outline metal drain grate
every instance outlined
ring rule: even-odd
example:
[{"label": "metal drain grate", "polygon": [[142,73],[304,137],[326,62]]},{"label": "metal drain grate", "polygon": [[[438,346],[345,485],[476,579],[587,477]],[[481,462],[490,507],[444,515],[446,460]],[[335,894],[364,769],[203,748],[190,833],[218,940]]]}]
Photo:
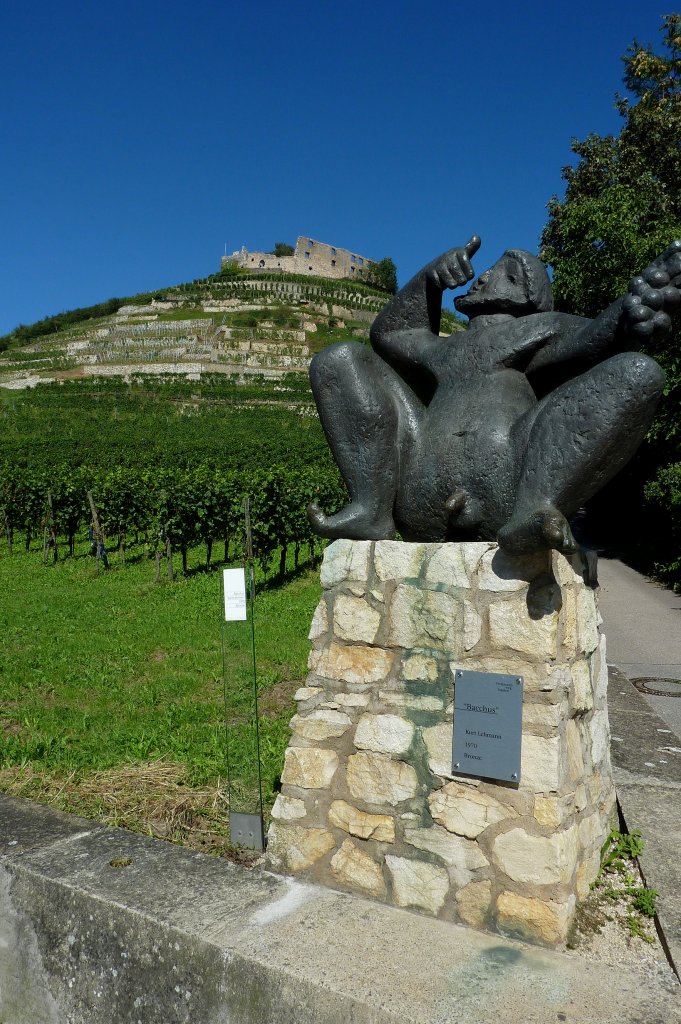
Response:
[{"label": "metal drain grate", "polygon": [[[641,677],[630,679],[634,686],[643,694],[667,697],[681,697],[681,680],[672,678],[654,677]],[[670,684],[670,689],[660,689],[651,684]]]}]

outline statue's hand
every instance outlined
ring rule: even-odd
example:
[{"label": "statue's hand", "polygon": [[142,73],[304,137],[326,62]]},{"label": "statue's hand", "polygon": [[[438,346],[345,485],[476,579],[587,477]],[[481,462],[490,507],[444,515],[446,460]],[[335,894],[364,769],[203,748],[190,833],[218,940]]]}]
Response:
[{"label": "statue's hand", "polygon": [[427,279],[436,287],[443,291],[448,288],[453,289],[467,283],[475,276],[469,259],[478,251],[482,240],[475,234],[465,246],[452,249],[431,262],[426,269]]},{"label": "statue's hand", "polygon": [[675,241],[639,276],[633,278],[630,282],[628,292],[624,299],[623,306],[628,332],[634,336],[643,339],[666,333],[671,328],[671,318],[676,312],[681,302],[681,241]]}]

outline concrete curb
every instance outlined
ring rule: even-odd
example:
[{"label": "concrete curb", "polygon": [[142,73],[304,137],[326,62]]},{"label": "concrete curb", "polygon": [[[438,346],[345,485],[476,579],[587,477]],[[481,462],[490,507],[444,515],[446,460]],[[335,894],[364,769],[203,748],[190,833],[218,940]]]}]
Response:
[{"label": "concrete curb", "polygon": [[464,1019],[467,1024],[510,1024],[564,1020],[574,1024],[667,1024],[681,1021],[678,987],[668,974],[634,973],[469,930],[334,891],[236,865],[118,829],[109,829],[23,801],[0,796],[0,1019],[6,1024],[307,1024],[442,1024]]},{"label": "concrete curb", "polygon": [[657,716],[646,699],[617,667],[610,665],[609,670],[608,701],[611,730],[611,753],[617,793],[621,811],[629,831],[640,828],[646,845],[639,861],[646,884],[660,893],[658,904],[658,920],[660,937],[678,977],[681,970],[681,840],[681,741],[665,722]]}]

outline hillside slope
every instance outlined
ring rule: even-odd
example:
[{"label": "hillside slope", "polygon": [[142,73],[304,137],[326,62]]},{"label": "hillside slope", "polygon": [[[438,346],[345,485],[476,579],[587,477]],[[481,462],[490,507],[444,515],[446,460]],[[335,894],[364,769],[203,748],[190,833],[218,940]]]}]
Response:
[{"label": "hillside slope", "polygon": [[219,275],[170,288],[142,303],[123,302],[114,313],[69,324],[43,322],[52,329],[20,348],[13,345],[0,355],[0,386],[16,390],[51,380],[77,377],[181,374],[196,379],[206,372],[245,375],[259,374],[276,378],[291,372],[305,372],[315,351],[334,340],[351,337],[366,341],[372,320],[388,299],[385,294],[366,287],[316,278],[301,279],[264,274],[236,278]]}]

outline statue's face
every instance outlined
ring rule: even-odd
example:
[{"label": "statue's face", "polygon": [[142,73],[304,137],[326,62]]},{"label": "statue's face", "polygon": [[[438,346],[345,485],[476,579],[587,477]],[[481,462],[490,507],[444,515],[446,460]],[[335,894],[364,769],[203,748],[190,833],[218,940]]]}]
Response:
[{"label": "statue's face", "polygon": [[455,299],[454,305],[459,312],[472,317],[481,313],[506,312],[515,312],[528,306],[529,296],[526,275],[520,261],[514,256],[505,253],[497,263],[478,278],[467,293]]}]

